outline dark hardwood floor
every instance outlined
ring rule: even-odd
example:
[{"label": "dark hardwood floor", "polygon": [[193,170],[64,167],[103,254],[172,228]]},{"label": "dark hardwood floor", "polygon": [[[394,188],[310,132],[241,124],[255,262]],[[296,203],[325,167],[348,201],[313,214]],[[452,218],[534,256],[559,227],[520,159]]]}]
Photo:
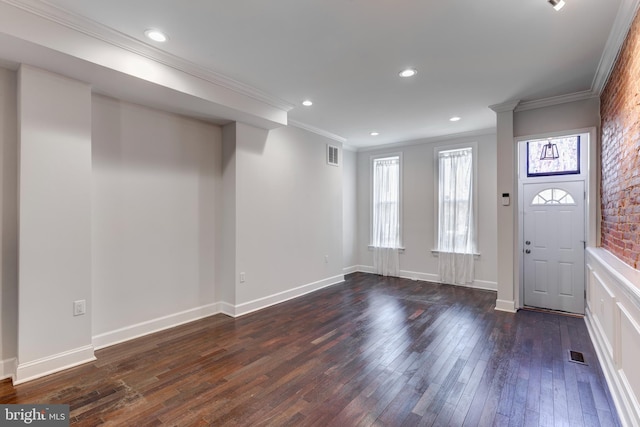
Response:
[{"label": "dark hardwood floor", "polygon": [[[590,340],[583,319],[536,312],[503,313],[494,311],[496,293],[358,273],[348,276],[345,283],[236,319],[218,315],[98,351],[97,361],[15,387],[7,380],[0,383],[0,403],[63,403],[71,405],[71,424],[86,426],[106,425],[145,426],[155,425],[384,426],[618,426],[619,421]],[[583,352],[587,366],[569,361],[568,350]]]}]

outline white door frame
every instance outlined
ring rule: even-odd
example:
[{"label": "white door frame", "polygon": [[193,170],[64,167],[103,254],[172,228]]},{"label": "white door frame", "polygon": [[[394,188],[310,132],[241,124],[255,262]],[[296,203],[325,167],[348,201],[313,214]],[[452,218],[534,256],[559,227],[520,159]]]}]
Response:
[{"label": "white door frame", "polygon": [[[516,244],[517,252],[514,258],[514,299],[516,309],[522,308],[524,304],[524,254],[522,249],[524,245],[523,228],[524,216],[523,184],[529,182],[556,182],[560,180],[565,181],[584,181],[586,194],[585,207],[585,236],[587,247],[594,247],[599,245],[600,237],[599,233],[600,227],[598,209],[600,203],[599,186],[599,162],[597,146],[598,136],[595,127],[524,136],[515,138],[516,150],[516,194],[513,200],[517,200],[517,209],[514,213],[517,240]],[[568,135],[581,135],[581,145],[580,174],[573,175],[527,178],[526,173],[526,140],[553,138]]]}]

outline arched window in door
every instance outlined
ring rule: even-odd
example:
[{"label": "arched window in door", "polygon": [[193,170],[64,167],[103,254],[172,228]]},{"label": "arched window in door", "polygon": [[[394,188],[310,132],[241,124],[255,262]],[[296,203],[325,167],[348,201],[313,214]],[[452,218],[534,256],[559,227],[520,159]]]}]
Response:
[{"label": "arched window in door", "polygon": [[574,198],[567,192],[561,189],[557,188],[549,188],[541,191],[535,195],[530,205],[576,205]]}]

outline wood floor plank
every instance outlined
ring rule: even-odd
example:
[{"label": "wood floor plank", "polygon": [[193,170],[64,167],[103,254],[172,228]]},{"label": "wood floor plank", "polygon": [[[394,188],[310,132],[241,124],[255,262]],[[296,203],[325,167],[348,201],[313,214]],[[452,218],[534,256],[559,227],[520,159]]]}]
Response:
[{"label": "wood floor plank", "polygon": [[[111,425],[162,426],[423,426],[621,426],[583,320],[554,314],[523,311],[513,314],[495,311],[495,292],[357,273],[348,276],[345,282],[236,319],[218,315],[97,351],[97,361],[14,387],[9,380],[0,381],[0,403],[63,403],[71,405],[71,424],[79,426]],[[580,365],[568,361],[568,350],[582,351],[588,364]]]}]

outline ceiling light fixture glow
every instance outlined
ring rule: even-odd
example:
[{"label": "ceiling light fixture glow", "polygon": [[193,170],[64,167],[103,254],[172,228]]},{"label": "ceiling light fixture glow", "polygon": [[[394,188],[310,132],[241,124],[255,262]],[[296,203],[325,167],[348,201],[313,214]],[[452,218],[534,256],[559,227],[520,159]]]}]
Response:
[{"label": "ceiling light fixture glow", "polygon": [[411,77],[416,75],[417,74],[417,70],[412,68],[407,68],[399,73],[400,76],[403,77]]},{"label": "ceiling light fixture glow", "polygon": [[379,132],[373,131],[369,134],[372,136],[378,136],[379,134]]},{"label": "ceiling light fixture glow", "polygon": [[159,42],[165,42],[168,40],[168,36],[162,32],[158,30],[153,29],[149,29],[144,32],[146,37],[154,41]]},{"label": "ceiling light fixture glow", "polygon": [[548,1],[553,7],[557,12],[565,6],[565,1],[563,0],[548,0]]},{"label": "ceiling light fixture glow", "polygon": [[449,119],[452,122],[456,122],[462,119],[460,118],[462,117],[454,116]]},{"label": "ceiling light fixture glow", "polygon": [[310,100],[304,100],[302,103],[303,106],[312,106],[313,104],[314,103]]}]

